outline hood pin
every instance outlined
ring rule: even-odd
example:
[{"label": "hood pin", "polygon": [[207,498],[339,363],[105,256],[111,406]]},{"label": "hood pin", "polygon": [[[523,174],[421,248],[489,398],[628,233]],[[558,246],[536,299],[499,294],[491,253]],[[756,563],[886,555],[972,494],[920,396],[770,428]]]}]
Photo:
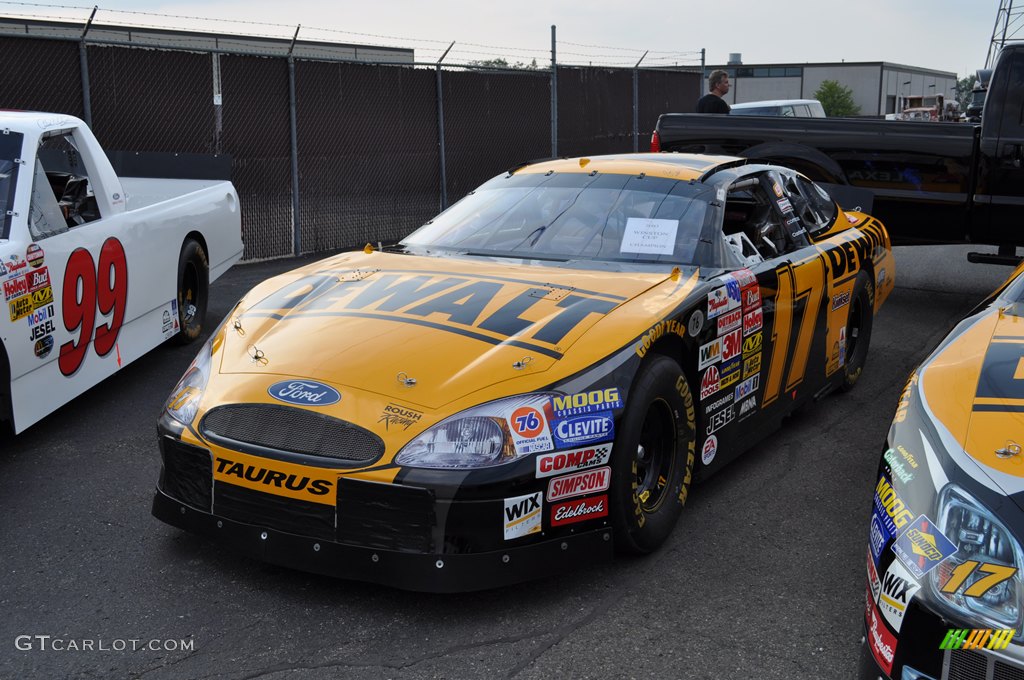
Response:
[{"label": "hood pin", "polygon": [[397,381],[401,383],[407,387],[414,387],[417,383],[416,379],[409,377],[405,372],[401,372],[397,374]]},{"label": "hood pin", "polygon": [[254,344],[251,348],[251,357],[252,363],[257,363],[264,366],[268,364],[269,362],[265,355],[263,351],[258,349]]},{"label": "hood pin", "polygon": [[517,361],[512,364],[513,369],[518,370],[522,370],[526,368],[534,359],[530,356],[527,356],[518,361]]},{"label": "hood pin", "polygon": [[233,327],[236,332],[241,336],[245,336],[245,331],[240,320],[241,319],[236,318],[233,322]]},{"label": "hood pin", "polygon": [[1012,440],[1008,440],[1003,448],[995,450],[995,454],[999,457],[1004,459],[1019,455],[1021,452],[1021,446]]}]

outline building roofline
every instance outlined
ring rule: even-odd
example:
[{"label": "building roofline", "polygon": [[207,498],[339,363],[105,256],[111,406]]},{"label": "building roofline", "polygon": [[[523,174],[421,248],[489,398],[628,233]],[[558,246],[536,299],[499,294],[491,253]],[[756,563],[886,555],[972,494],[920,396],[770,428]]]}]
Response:
[{"label": "building roofline", "polygon": [[906,65],[885,61],[843,62],[788,62],[764,63],[718,64],[714,65],[708,64],[705,68],[709,70],[716,69],[743,68],[788,67],[833,67],[866,66],[904,70],[957,78],[956,73],[916,66]]}]

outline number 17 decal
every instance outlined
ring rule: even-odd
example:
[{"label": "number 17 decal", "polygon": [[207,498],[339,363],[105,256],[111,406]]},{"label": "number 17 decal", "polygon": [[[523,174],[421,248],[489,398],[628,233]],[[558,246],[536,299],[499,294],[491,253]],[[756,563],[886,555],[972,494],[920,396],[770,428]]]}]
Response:
[{"label": "number 17 decal", "polygon": [[[782,391],[783,376],[788,362],[789,368],[784,390],[789,391],[801,383],[805,377],[807,364],[826,281],[824,261],[817,253],[814,257],[795,263],[787,263],[777,269],[777,287],[772,335],[772,353],[763,398],[763,406],[769,405],[779,397]],[[800,318],[796,338],[792,338],[794,315],[797,311]]]},{"label": "number 17 decal", "polygon": [[93,345],[98,356],[106,356],[114,348],[124,319],[128,288],[126,256],[122,245],[116,238],[110,237],[104,243],[99,254],[99,261],[95,271],[92,257],[89,251],[79,247],[71,253],[64,274],[62,294],[62,315],[65,328],[73,334],[80,331],[78,342],[73,339],[61,345],[58,363],[63,376],[71,376],[81,367],[93,336],[96,311],[102,316],[111,315],[109,323],[96,326]]}]

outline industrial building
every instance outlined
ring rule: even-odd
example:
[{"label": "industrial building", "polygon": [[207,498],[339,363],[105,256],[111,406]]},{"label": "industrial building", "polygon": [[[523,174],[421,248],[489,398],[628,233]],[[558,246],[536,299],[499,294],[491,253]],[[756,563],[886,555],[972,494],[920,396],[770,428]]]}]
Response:
[{"label": "industrial building", "polygon": [[942,94],[946,101],[955,101],[957,74],[926,68],[883,62],[800,63],[770,64],[743,64],[739,54],[731,54],[729,63],[724,65],[707,65],[705,73],[720,69],[728,71],[732,86],[725,99],[729,104],[764,100],[787,99],[812,99],[823,81],[833,80],[850,89],[861,116],[877,117],[897,112],[901,97]]}]

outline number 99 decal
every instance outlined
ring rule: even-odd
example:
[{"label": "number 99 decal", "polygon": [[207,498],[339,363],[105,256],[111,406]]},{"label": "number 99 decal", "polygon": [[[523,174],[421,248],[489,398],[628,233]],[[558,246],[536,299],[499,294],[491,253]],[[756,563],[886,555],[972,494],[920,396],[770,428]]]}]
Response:
[{"label": "number 99 decal", "polygon": [[[77,341],[73,339],[61,345],[58,363],[63,376],[71,376],[82,366],[91,340],[98,356],[106,356],[114,348],[124,319],[128,288],[126,256],[122,244],[115,238],[108,238],[102,246],[95,272],[92,256],[84,247],[74,250],[69,258],[63,279],[62,312],[64,327],[73,335],[78,334]],[[110,316],[109,322],[94,327],[97,310],[102,317]]]}]

